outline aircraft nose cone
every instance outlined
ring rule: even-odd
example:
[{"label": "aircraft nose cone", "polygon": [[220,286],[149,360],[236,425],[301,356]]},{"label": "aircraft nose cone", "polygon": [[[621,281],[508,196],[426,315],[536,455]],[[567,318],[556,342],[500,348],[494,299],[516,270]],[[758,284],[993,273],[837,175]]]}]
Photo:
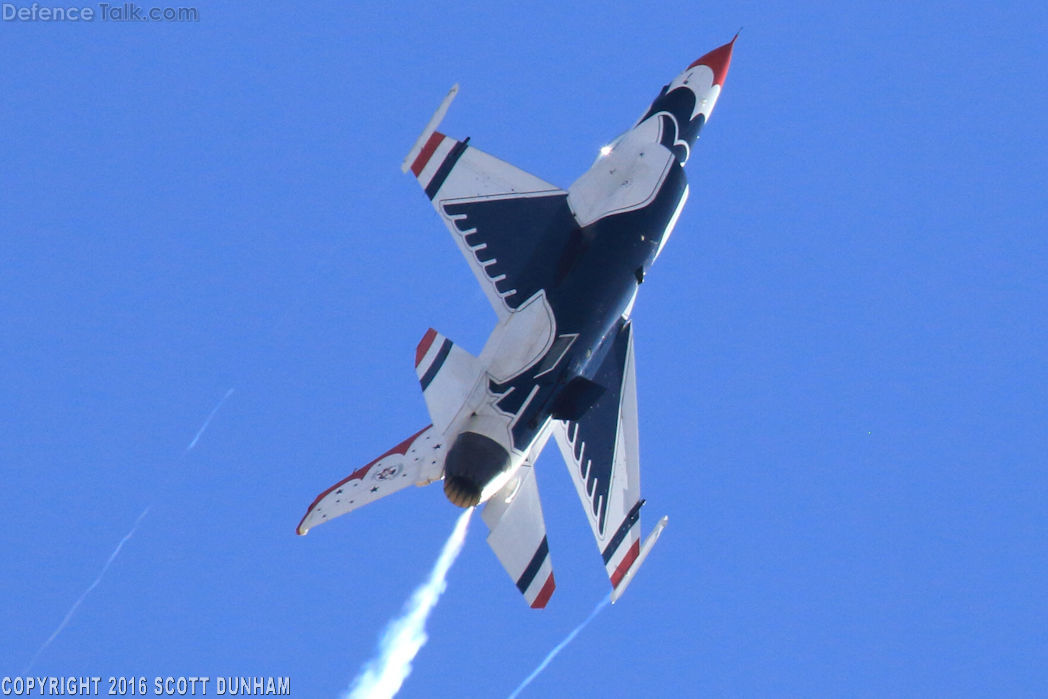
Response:
[{"label": "aircraft nose cone", "polygon": [[713,84],[718,85],[723,85],[730,63],[732,55],[733,45],[739,34],[736,34],[731,41],[709,52],[691,64],[689,69],[699,65],[706,65],[713,71],[714,75]]}]

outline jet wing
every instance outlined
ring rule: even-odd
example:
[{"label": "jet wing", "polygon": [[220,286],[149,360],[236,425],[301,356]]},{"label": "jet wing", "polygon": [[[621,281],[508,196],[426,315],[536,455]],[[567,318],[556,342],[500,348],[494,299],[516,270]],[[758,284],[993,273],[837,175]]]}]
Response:
[{"label": "jet wing", "polygon": [[297,528],[298,535],[304,535],[313,527],[412,485],[424,486],[440,478],[443,472],[445,453],[440,435],[432,426],[428,426],[318,495],[310,506]]},{"label": "jet wing", "polygon": [[580,497],[612,585],[617,590],[640,555],[640,509],[644,502],[640,497],[639,461],[635,375],[631,324],[627,323],[621,329],[593,381],[606,389],[578,421],[554,421],[553,433]]},{"label": "jet wing", "polygon": [[459,141],[435,130],[457,88],[447,97],[405,160],[403,170],[410,169],[458,245],[500,320],[554,281],[558,263],[570,243],[577,225],[567,201],[567,192],[528,173],[469,145],[467,140]]}]

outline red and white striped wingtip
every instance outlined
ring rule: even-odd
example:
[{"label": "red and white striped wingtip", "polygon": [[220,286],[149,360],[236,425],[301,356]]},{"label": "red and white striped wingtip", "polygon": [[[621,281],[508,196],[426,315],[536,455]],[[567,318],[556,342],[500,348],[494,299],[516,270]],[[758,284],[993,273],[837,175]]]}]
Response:
[{"label": "red and white striped wingtip", "polygon": [[[610,600],[613,605],[620,598],[647,557],[668,521],[668,516],[664,516],[657,524],[653,530],[648,536],[634,558],[632,548],[628,559],[630,562],[618,580],[612,580],[613,590]],[[620,575],[618,570],[615,575]]]}]

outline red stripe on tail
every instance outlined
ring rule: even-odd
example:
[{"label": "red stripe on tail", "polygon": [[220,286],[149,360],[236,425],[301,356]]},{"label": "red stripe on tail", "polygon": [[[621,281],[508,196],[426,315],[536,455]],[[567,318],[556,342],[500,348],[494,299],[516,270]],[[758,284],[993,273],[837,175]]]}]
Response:
[{"label": "red stripe on tail", "polygon": [[417,347],[415,361],[415,366],[417,368],[435,340],[437,333],[434,329],[429,328]]}]

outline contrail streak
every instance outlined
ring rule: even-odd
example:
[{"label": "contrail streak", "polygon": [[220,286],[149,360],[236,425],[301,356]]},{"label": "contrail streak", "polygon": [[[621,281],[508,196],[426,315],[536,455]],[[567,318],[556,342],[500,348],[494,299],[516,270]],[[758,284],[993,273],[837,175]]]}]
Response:
[{"label": "contrail streak", "polygon": [[471,507],[460,516],[426,582],[416,589],[399,616],[388,624],[380,642],[379,655],[365,665],[349,689],[342,695],[342,699],[390,698],[396,694],[411,671],[411,663],[428,638],[424,627],[430,613],[446,588],[446,575],[462,549],[472,511]]},{"label": "contrail streak", "polygon": [[[89,594],[100,584],[108,569],[120,553],[122,549],[135,533],[152,506],[151,504],[146,506],[136,519],[132,527],[117,544],[94,581],[88,586],[71,607],[55,630],[40,647],[23,670],[23,674],[28,672],[42,653],[66,627],[80,606]],[[193,449],[223,403],[234,393],[234,389],[230,388],[212,410],[184,452],[183,456]]]},{"label": "contrail streak", "polygon": [[91,591],[99,585],[110,566],[119,554],[123,547],[131,538],[137,530],[139,526],[150,510],[148,505],[137,517],[132,527],[119,542],[112,552],[94,581],[89,585],[71,607],[59,625],[41,646],[34,655],[23,671],[23,675],[29,671],[40,655],[53,641],[67,625],[79,607]]},{"label": "contrail streak", "polygon": [[188,446],[184,453],[187,453],[194,448],[201,437],[218,411],[224,403],[234,392],[234,388],[230,388],[215,406]]},{"label": "contrail streak", "polygon": [[555,646],[540,664],[536,668],[514,691],[508,699],[514,699],[546,668],[556,655],[578,635],[610,602],[610,594],[601,600],[586,619],[571,632],[568,636]]}]

